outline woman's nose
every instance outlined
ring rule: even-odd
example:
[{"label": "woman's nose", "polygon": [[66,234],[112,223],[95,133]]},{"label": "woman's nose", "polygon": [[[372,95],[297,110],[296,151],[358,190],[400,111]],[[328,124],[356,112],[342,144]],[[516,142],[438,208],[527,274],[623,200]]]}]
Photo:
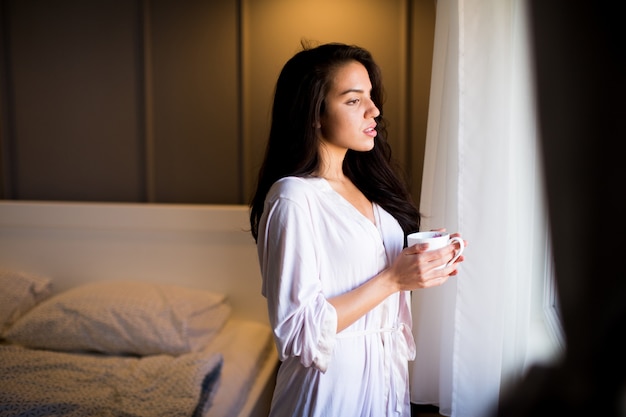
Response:
[{"label": "woman's nose", "polygon": [[370,107],[369,107],[366,115],[369,117],[375,118],[379,116],[380,115],[380,111],[373,101],[371,99],[370,102]]}]

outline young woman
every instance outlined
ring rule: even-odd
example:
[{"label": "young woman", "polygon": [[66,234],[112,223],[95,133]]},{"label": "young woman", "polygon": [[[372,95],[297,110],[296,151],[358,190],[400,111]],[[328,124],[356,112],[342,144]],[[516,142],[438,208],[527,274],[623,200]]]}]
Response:
[{"label": "young woman", "polygon": [[419,230],[420,217],[406,186],[392,164],[382,111],[383,90],[380,71],[369,52],[359,47],[340,44],[326,44],[313,48],[305,48],[286,63],[277,81],[272,112],[271,128],[264,162],[259,175],[257,189],[251,204],[251,231],[256,241],[263,280],[262,292],[267,299],[269,316],[281,362],[272,404],[271,416],[410,416],[407,361],[414,357],[414,342],[411,331],[410,291],[442,284],[456,272],[458,262],[441,270],[434,269],[452,259],[453,246],[426,252],[427,245],[404,248],[407,234]]}]

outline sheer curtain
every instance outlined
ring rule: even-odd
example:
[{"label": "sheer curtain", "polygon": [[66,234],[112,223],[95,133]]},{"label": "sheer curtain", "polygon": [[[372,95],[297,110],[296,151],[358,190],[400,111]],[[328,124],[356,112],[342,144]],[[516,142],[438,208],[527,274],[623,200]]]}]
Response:
[{"label": "sheer curtain", "polygon": [[411,401],[418,404],[437,404],[444,415],[475,417],[487,415],[497,403],[500,392],[517,380],[532,357],[532,322],[540,315],[541,303],[532,300],[545,268],[546,232],[541,172],[537,145],[525,6],[523,0],[438,0],[430,104],[420,211],[423,215],[423,230],[444,227],[451,231],[459,231],[469,243],[459,275],[439,288],[413,292],[414,331],[417,347],[417,358],[410,364]]}]

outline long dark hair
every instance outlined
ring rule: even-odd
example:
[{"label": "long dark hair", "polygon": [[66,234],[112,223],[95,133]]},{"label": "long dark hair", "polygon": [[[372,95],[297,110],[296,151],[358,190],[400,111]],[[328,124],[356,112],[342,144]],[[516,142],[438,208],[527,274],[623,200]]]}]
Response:
[{"label": "long dark hair", "polygon": [[374,148],[368,152],[347,151],[343,164],[343,171],[370,201],[377,203],[397,219],[406,234],[419,229],[420,216],[398,167],[392,159],[383,112],[383,91],[381,71],[368,51],[357,46],[333,43],[310,48],[305,46],[285,64],[279,76],[275,89],[271,120],[271,127],[264,160],[259,173],[257,188],[250,205],[250,220],[252,236],[257,240],[259,224],[263,211],[266,196],[273,183],[286,176],[308,176],[317,170],[320,160],[318,153],[319,143],[315,127],[324,111],[324,102],[334,70],[352,61],[360,62],[367,69],[372,86],[371,97],[380,112],[377,122],[377,134]]}]

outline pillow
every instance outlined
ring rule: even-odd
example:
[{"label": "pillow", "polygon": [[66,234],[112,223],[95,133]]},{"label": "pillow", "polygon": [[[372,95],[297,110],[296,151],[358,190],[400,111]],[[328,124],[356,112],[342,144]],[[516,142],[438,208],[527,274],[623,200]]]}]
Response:
[{"label": "pillow", "polygon": [[7,340],[28,347],[64,351],[93,351],[114,354],[126,354],[143,355],[162,354],[177,355],[201,350],[222,327],[230,314],[231,309],[224,295],[203,290],[197,290],[169,285],[128,281],[107,281],[82,285],[54,296],[38,305],[16,322],[5,335]]},{"label": "pillow", "polygon": [[0,336],[21,316],[50,295],[51,289],[51,282],[49,278],[42,277],[31,275],[21,272],[5,270],[0,270]]}]

